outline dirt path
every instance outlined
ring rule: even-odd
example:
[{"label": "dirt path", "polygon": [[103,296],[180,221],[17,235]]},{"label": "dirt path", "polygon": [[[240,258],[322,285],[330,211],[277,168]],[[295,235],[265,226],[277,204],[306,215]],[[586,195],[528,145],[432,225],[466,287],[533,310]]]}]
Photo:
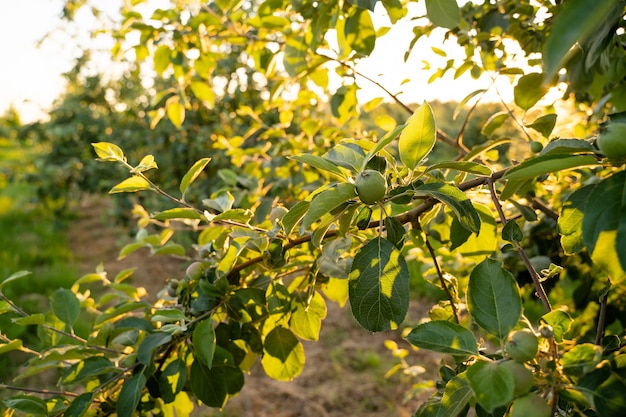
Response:
[{"label": "dirt path", "polygon": [[[240,417],[345,417],[351,416],[372,417],[410,417],[428,394],[428,390],[406,398],[412,387],[436,376],[440,357],[425,351],[411,351],[406,360],[408,364],[424,367],[425,373],[418,376],[410,376],[399,372],[388,378],[384,375],[398,361],[385,345],[385,340],[393,340],[402,348],[409,349],[409,345],[401,337],[399,331],[372,334],[359,327],[347,307],[342,309],[334,303],[328,302],[328,313],[318,342],[305,342],[306,364],[303,373],[292,382],[279,382],[266,377],[258,362],[247,377],[242,393],[229,401],[225,409],[220,411],[201,409],[197,415],[205,416]],[[139,251],[120,261],[116,260],[120,249],[129,240],[123,228],[115,226],[100,198],[88,197],[81,202],[79,218],[70,225],[68,237],[80,273],[93,272],[99,263],[103,263],[106,271],[112,278],[119,271],[132,267],[137,267],[132,279],[133,285],[145,287],[149,297],[153,299],[169,277],[178,277],[184,270],[183,262],[164,257],[150,257],[147,251]],[[405,323],[417,323],[426,313],[425,307],[428,303],[413,302]]]}]

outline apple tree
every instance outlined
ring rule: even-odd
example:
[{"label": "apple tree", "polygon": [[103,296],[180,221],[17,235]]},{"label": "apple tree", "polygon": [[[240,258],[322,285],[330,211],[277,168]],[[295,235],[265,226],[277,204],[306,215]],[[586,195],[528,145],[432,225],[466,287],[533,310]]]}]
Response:
[{"label": "apple tree", "polygon": [[[125,168],[125,178],[112,178],[111,193],[154,193],[170,205],[166,208],[134,207],[138,230],[134,242],[121,249],[121,257],[146,246],[156,255],[173,255],[189,259],[189,268],[168,280],[156,303],[147,302],[139,289],[125,282],[132,270],[110,278],[101,269],[52,294],[49,313],[27,314],[1,290],[26,274],[20,271],[0,284],[4,311],[20,314],[16,324],[38,326],[43,345],[36,351],[16,340],[3,340],[0,351],[21,350],[32,355],[25,365],[26,375],[58,368],[60,393],[47,397],[19,394],[3,400],[6,407],[36,415],[117,415],[187,413],[195,401],[219,408],[244,388],[246,374],[258,361],[269,377],[286,381],[298,376],[306,363],[302,340],[317,340],[329,302],[346,304],[365,332],[401,330],[410,305],[410,280],[420,276],[442,293],[421,324],[404,330],[407,344],[445,355],[436,389],[414,415],[547,416],[623,416],[626,411],[625,298],[626,258],[625,87],[624,2],[575,0],[438,1],[326,1],[298,0],[173,2],[166,8],[150,9],[148,1],[126,2],[111,37],[116,40],[112,55],[130,58],[156,80],[168,80],[168,89],[152,90],[151,124],[168,123],[183,130],[191,113],[209,109],[218,120],[212,132],[203,131],[206,151],[187,166],[174,187],[154,179],[161,163],[157,151],[132,158],[113,138],[92,143],[98,160]],[[445,59],[442,66],[431,68],[431,79],[471,77],[487,85],[458,100],[464,126],[453,136],[438,128],[438,116],[428,102],[412,105],[357,68],[358,61],[372,54],[379,40],[398,22],[411,21],[413,37],[401,53],[408,59],[427,38],[447,40],[435,53]],[[471,140],[464,134],[478,104],[501,78],[511,84],[514,98],[482,125],[482,140]],[[385,97],[407,113],[401,121],[379,112],[369,130],[360,121],[372,116]],[[380,88],[381,97],[362,104],[357,92],[367,82]],[[251,102],[231,98],[252,89],[263,99]],[[227,161],[226,166],[208,173],[217,155]],[[78,319],[91,323],[83,335],[74,331]],[[196,239],[189,247],[176,240],[179,234]],[[515,135],[502,137],[502,127],[515,127]],[[384,15],[387,23],[374,25],[373,14]],[[67,8],[86,7],[82,2],[67,1]],[[452,43],[461,54],[445,50]]]}]

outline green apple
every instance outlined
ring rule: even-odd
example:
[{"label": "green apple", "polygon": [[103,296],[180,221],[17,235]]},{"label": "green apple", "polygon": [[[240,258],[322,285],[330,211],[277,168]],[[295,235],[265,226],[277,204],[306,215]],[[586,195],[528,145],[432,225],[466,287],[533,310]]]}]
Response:
[{"label": "green apple", "polygon": [[523,395],[529,392],[532,387],[534,383],[534,379],[531,370],[524,365],[520,363],[513,360],[507,360],[499,363],[498,365],[509,370],[513,376],[514,380],[514,392],[515,396]]},{"label": "green apple", "polygon": [[535,141],[531,141],[530,144],[530,148],[531,152],[535,153],[539,153],[543,149],[543,145],[541,142]]},{"label": "green apple", "polygon": [[192,280],[197,280],[201,279],[204,275],[206,268],[205,269],[205,264],[202,262],[193,262],[187,267],[186,271],[186,275]]},{"label": "green apple", "polygon": [[511,332],[508,336],[508,338],[505,344],[505,352],[514,360],[521,363],[526,362],[534,358],[538,351],[538,340],[534,332],[529,329],[522,329]]},{"label": "green apple", "polygon": [[597,142],[599,148],[609,159],[622,159],[626,158],[626,123],[609,123],[605,130],[600,133]]},{"label": "green apple", "polygon": [[551,413],[551,408],[545,400],[536,393],[530,393],[514,400],[511,406],[510,413],[510,417],[550,417]]},{"label": "green apple", "polygon": [[375,170],[367,169],[358,174],[355,183],[357,193],[362,202],[366,204],[373,204],[383,199],[387,192],[387,185],[386,180],[380,172]]}]

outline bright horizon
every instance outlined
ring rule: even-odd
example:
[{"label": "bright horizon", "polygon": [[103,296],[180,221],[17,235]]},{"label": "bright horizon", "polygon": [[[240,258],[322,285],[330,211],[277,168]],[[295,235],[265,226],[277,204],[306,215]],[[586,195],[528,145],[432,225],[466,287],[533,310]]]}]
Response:
[{"label": "bright horizon", "polygon": [[[2,49],[5,57],[10,57],[0,68],[0,114],[4,114],[13,104],[25,123],[45,119],[54,101],[64,92],[65,84],[62,74],[72,69],[79,51],[72,43],[69,48],[68,36],[60,31],[63,0],[22,0],[18,2],[0,2],[0,36],[4,39]],[[378,39],[374,54],[358,63],[357,70],[378,82],[395,95],[407,103],[417,103],[425,101],[461,101],[466,95],[475,90],[488,87],[491,81],[485,78],[477,81],[466,76],[454,81],[451,72],[443,79],[431,84],[427,82],[434,69],[444,64],[446,59],[435,54],[429,45],[422,41],[414,48],[407,63],[403,62],[403,56],[413,35],[411,30],[413,23],[405,19],[393,26],[388,34]],[[383,91],[368,81],[359,78],[359,99],[363,103],[377,96],[390,100]],[[92,45],[86,37],[90,26],[94,24],[93,18],[83,13],[78,20],[79,26],[71,30],[79,36],[81,43]],[[496,86],[508,101],[511,97],[510,84],[507,80]],[[115,13],[120,3],[102,0],[97,5],[104,6],[111,13]],[[379,4],[374,19],[376,26],[388,24],[388,20],[381,15]],[[98,70],[112,73],[113,63],[105,65]],[[430,61],[431,70],[423,70],[423,60]],[[488,100],[498,101],[495,91],[491,91]],[[49,33],[53,33],[37,48],[37,43]],[[21,16],[29,16],[29,23],[25,24]],[[411,16],[420,11],[411,10]],[[106,49],[107,45],[96,45]]]}]

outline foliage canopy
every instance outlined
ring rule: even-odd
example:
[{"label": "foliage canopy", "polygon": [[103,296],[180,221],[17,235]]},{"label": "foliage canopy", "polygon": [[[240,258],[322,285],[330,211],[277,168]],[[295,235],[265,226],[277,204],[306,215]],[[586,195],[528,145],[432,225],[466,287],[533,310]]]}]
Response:
[{"label": "foliage canopy", "polygon": [[[187,413],[194,398],[211,407],[221,407],[244,387],[246,373],[258,361],[269,376],[282,381],[298,377],[306,363],[302,340],[317,340],[328,302],[348,303],[356,321],[369,332],[401,328],[409,307],[412,280],[422,279],[439,290],[428,320],[406,331],[406,340],[413,346],[449,355],[433,397],[417,410],[415,416],[466,415],[472,409],[481,416],[522,415],[525,403],[560,415],[623,416],[625,383],[626,176],[622,152],[602,153],[594,142],[625,124],[624,2],[591,0],[468,2],[460,6],[456,1],[252,1],[172,2],[168,8],[152,10],[139,0],[126,3],[111,34],[117,42],[112,55],[129,60],[138,94],[124,102],[124,86],[118,86],[114,126],[103,125],[96,139],[70,135],[76,141],[88,140],[103,166],[121,166],[127,174],[111,187],[110,193],[155,193],[163,202],[147,209],[138,204],[132,209],[137,221],[136,241],[121,249],[121,257],[148,246],[154,255],[184,256],[191,264],[180,276],[170,278],[154,304],[144,299],[138,289],[125,283],[132,270],[109,279],[102,269],[78,279],[70,289],[59,289],[51,296],[49,313],[28,314],[1,292],[16,279],[29,279],[20,271],[0,283],[1,312],[18,313],[17,325],[37,325],[43,342],[37,351],[23,345],[20,339],[3,339],[0,354],[18,349],[31,354],[24,376],[57,367],[65,394],[46,399],[20,394],[3,400],[6,407],[35,415],[118,415]],[[457,103],[462,128],[452,134],[441,129],[439,117],[428,102],[413,107],[355,68],[356,62],[374,52],[377,42],[400,19],[414,24],[405,60],[423,38],[442,36],[463,48],[463,57],[448,56],[446,49],[433,48],[447,59],[444,67],[432,70],[432,80],[449,76],[492,80]],[[479,102],[501,77],[513,85],[514,99],[482,124],[480,136],[466,135]],[[508,337],[525,327],[538,339],[536,353],[506,354]],[[520,388],[507,361],[528,357],[524,365],[533,373],[532,393]],[[124,141],[143,123],[166,136],[149,142]],[[363,83],[373,83],[381,89],[381,98],[360,104],[357,94]],[[357,182],[365,170],[380,173],[386,184]],[[153,70],[154,87],[144,91],[140,86],[147,67]],[[405,115],[389,115],[382,95],[386,95]],[[89,3],[66,1],[67,18]],[[384,13],[388,22],[377,27],[372,17],[374,11]],[[190,247],[176,240],[186,233],[196,239]],[[82,335],[75,327],[79,319],[91,323]],[[74,386],[86,387],[79,396],[68,391]],[[365,197],[362,187],[379,187],[375,191]],[[91,292],[96,283],[106,290]]]}]

